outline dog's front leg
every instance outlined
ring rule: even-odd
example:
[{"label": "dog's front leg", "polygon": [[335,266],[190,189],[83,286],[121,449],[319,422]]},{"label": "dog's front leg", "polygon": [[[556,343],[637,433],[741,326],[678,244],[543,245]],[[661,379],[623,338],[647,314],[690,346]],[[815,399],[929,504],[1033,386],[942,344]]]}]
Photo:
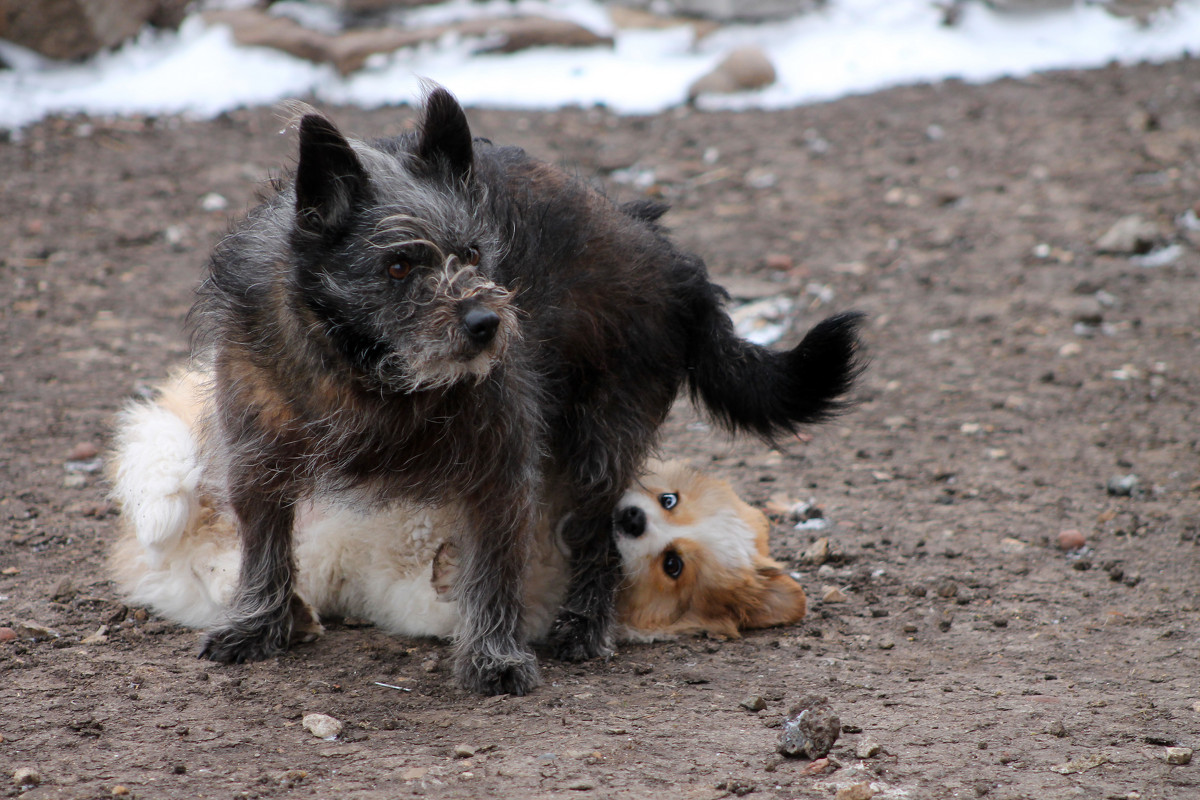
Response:
[{"label": "dog's front leg", "polygon": [[455,648],[455,674],[461,686],[471,691],[489,695],[503,694],[525,695],[540,683],[536,659],[523,637],[524,573],[530,547],[532,503],[527,497],[516,498],[503,492],[480,503],[468,503],[474,513],[465,521],[464,532],[459,542],[459,569],[454,589],[461,613]]},{"label": "dog's front leg", "polygon": [[238,585],[226,625],[211,632],[204,639],[199,656],[216,661],[238,663],[265,659],[279,654],[287,649],[292,634],[293,612],[292,604],[294,564],[292,550],[292,533],[295,505],[281,497],[257,492],[252,485],[230,482],[233,487],[231,502],[237,516],[242,547],[242,558]]},{"label": "dog's front leg", "polygon": [[621,576],[620,556],[612,531],[612,514],[588,517],[571,516],[563,527],[564,540],[571,551],[571,574],[566,598],[547,639],[553,655],[561,660],[578,661],[609,655],[613,652],[612,632],[615,624],[615,592]]}]

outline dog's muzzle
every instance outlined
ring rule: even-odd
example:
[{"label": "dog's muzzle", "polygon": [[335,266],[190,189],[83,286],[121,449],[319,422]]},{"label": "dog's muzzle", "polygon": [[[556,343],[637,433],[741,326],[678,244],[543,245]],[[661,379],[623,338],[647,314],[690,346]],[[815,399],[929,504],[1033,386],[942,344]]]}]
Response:
[{"label": "dog's muzzle", "polygon": [[645,513],[642,509],[636,506],[627,506],[616,511],[614,515],[614,526],[619,533],[634,538],[640,537],[645,533],[647,521]]}]

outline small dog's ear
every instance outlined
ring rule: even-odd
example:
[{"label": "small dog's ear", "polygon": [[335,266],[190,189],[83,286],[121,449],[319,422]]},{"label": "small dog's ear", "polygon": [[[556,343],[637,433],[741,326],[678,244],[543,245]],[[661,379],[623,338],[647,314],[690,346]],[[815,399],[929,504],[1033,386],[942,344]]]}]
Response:
[{"label": "small dog's ear", "polygon": [[796,623],[805,617],[807,608],[805,593],[800,585],[769,559],[761,557],[757,560],[753,591],[747,593],[740,627],[751,629],[771,627]]},{"label": "small dog's ear", "polygon": [[349,143],[329,120],[317,114],[308,114],[302,118],[299,127],[299,160],[296,176],[296,222],[303,228],[316,233],[324,233],[338,229],[344,224],[359,195],[366,190],[367,182],[366,173]]},{"label": "small dog's ear", "polygon": [[435,87],[426,97],[417,150],[417,157],[432,166],[442,163],[448,166],[453,177],[460,179],[467,177],[473,163],[473,146],[472,137],[465,113],[458,101],[443,87]]}]

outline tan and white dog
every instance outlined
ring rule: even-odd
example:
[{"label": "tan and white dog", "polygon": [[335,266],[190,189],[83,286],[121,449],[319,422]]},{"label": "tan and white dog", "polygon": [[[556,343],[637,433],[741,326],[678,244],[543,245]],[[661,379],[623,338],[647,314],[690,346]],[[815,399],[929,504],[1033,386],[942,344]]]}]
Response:
[{"label": "tan and white dog", "polygon": [[[790,624],[803,618],[807,604],[802,588],[768,554],[769,523],[763,514],[741,500],[727,483],[675,462],[650,462],[640,480],[623,496],[613,521],[625,575],[617,597],[622,639],[644,641],[701,631],[735,638],[740,630]],[[134,404],[120,416],[110,474],[123,519],[120,535],[110,554],[110,568],[122,595],[129,601],[191,628],[212,628],[223,623],[237,582],[241,556],[235,521],[205,479],[201,432],[206,399],[205,376],[195,371],[176,374],[153,401]],[[296,597],[293,602],[293,640],[310,640],[321,633],[320,617],[348,616],[365,619],[390,632],[402,635],[452,637],[460,617],[453,593],[458,512],[453,502],[435,508],[405,504],[363,510],[316,500],[297,510],[295,531]],[[537,640],[547,633],[567,587],[568,553],[551,520],[542,520],[526,567],[526,635]]]}]

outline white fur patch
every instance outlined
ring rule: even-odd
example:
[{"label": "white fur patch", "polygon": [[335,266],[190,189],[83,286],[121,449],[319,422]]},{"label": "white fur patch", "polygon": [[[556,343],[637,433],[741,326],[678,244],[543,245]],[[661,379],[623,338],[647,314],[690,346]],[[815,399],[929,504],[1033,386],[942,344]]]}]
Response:
[{"label": "white fur patch", "polygon": [[678,524],[655,500],[639,490],[631,489],[623,497],[617,508],[636,506],[646,514],[646,530],[640,537],[617,535],[617,543],[626,570],[631,576],[642,573],[675,540],[686,538],[708,549],[719,563],[735,569],[752,566],[756,552],[756,535],[734,508],[725,505],[715,513],[698,518],[694,524]]},{"label": "white fur patch", "polygon": [[116,456],[118,464],[113,495],[131,521],[137,538],[147,549],[147,557],[154,565],[165,547],[177,541],[190,524],[198,510],[197,493],[201,472],[195,438],[188,426],[176,415],[156,405],[132,406],[123,413],[119,429],[120,434]]}]

